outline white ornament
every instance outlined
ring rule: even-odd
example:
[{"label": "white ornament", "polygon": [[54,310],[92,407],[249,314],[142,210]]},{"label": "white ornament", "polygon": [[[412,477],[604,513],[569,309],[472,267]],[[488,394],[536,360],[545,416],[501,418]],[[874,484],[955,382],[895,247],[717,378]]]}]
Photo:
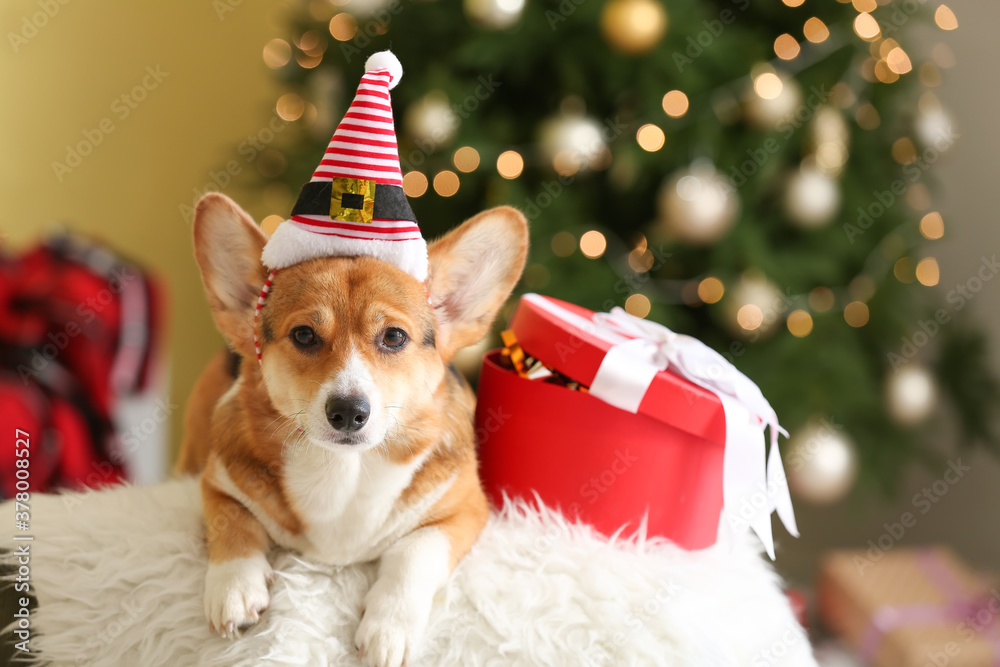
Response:
[{"label": "white ornament", "polygon": [[698,161],[666,181],[660,192],[659,201],[660,217],[670,234],[690,244],[705,245],[713,243],[719,239],[730,229],[736,218],[739,210],[739,199],[730,182],[708,161]]},{"label": "white ornament", "polygon": [[825,225],[831,221],[839,211],[841,203],[841,194],[838,182],[824,172],[812,167],[804,167],[790,177],[786,187],[784,203],[787,214],[799,226],[805,228],[817,228]]},{"label": "white ornament", "polygon": [[914,364],[910,364],[902,367],[889,375],[886,385],[886,397],[889,413],[899,424],[912,425],[922,422],[931,414],[937,402],[938,394],[936,384],[932,376],[924,367]]},{"label": "white ornament", "polygon": [[796,118],[796,113],[801,107],[801,90],[795,79],[789,78],[782,78],[782,90],[774,99],[766,99],[757,94],[753,89],[749,90],[745,97],[744,108],[747,119],[753,124],[764,129],[773,129],[784,120],[793,127],[802,122]]},{"label": "white ornament", "polygon": [[790,489],[795,496],[816,504],[830,504],[843,498],[853,486],[856,478],[858,465],[854,446],[843,432],[843,427],[826,420],[814,419],[798,431],[792,432],[786,465]]},{"label": "white ornament", "polygon": [[810,127],[810,134],[809,147],[814,157],[816,164],[828,175],[839,175],[846,164],[849,156],[849,128],[842,112],[834,107],[826,106],[818,109]]},{"label": "white ornament", "polygon": [[812,142],[814,147],[830,142],[847,143],[849,138],[849,127],[841,111],[833,107],[825,106],[817,110],[814,118],[810,127]]},{"label": "white ornament", "polygon": [[766,336],[774,332],[784,320],[784,314],[787,309],[787,304],[783,294],[772,282],[759,275],[748,275],[740,280],[730,291],[724,304],[727,322],[735,334],[745,337]]},{"label": "white ornament", "polygon": [[501,29],[510,27],[518,22],[524,10],[525,0],[464,0],[464,8],[467,16],[476,22],[486,27],[494,29]]},{"label": "white ornament", "polygon": [[540,142],[542,150],[548,160],[562,173],[568,164],[577,170],[596,167],[604,163],[608,155],[608,150],[604,135],[604,128],[596,119],[576,114],[569,114],[545,121],[540,129]]},{"label": "white ornament", "polygon": [[376,12],[385,9],[389,4],[391,0],[348,0],[343,3],[337,3],[342,6],[344,10],[356,17],[363,19],[372,16]]},{"label": "white ornament", "polygon": [[941,149],[954,143],[953,121],[949,114],[939,107],[919,114],[915,127],[917,137],[922,146],[937,147]]},{"label": "white ornament", "polygon": [[432,91],[408,108],[405,113],[405,126],[408,133],[422,146],[434,148],[447,144],[453,139],[460,123],[459,119],[450,106],[447,96],[442,91]]}]

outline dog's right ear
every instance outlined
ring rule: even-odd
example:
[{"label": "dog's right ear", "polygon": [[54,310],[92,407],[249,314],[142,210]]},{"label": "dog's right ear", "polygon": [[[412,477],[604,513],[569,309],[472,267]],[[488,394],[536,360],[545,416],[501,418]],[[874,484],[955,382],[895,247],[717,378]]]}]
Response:
[{"label": "dog's right ear", "polygon": [[204,196],[197,205],[193,225],[195,255],[217,327],[237,352],[245,357],[253,357],[255,353],[253,337],[253,318],[257,300],[268,273],[261,261],[261,254],[267,237],[249,215],[230,198],[219,193],[211,193]]}]

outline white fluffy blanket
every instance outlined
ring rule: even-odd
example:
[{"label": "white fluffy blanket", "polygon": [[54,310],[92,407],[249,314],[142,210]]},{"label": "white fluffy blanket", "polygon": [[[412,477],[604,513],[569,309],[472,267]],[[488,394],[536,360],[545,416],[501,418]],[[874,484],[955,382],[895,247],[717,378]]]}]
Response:
[{"label": "white fluffy blanket", "polygon": [[[808,642],[794,619],[775,574],[750,541],[689,554],[670,544],[639,539],[611,541],[550,511],[537,512],[514,503],[491,521],[470,555],[462,561],[436,600],[419,665],[435,666],[569,666],[642,665],[815,667]],[[374,577],[371,564],[341,568],[316,567],[284,551],[271,554],[276,575],[271,604],[260,624],[232,643],[211,634],[203,615],[202,590],[206,566],[199,490],[192,478],[145,487],[125,487],[82,495],[33,496],[31,511],[31,580],[40,607],[33,613],[31,645],[36,657],[55,665],[187,666],[192,665],[357,665],[353,641],[363,597]],[[7,503],[0,514],[3,525],[14,526],[13,508]]]}]

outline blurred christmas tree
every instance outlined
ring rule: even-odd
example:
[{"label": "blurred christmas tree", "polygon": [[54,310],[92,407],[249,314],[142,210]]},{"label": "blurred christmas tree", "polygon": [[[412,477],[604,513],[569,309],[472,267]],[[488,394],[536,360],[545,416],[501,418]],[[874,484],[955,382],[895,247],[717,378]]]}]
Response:
[{"label": "blurred christmas tree", "polygon": [[[982,339],[954,322],[969,295],[928,290],[940,280],[931,242],[943,236],[945,223],[932,204],[927,173],[955,139],[948,116],[933,93],[953,55],[932,33],[958,27],[949,7],[886,0],[751,2],[747,0],[464,0],[314,0],[298,5],[288,36],[267,43],[263,58],[287,86],[275,109],[294,128],[280,154],[262,155],[258,165],[277,201],[290,203],[313,169],[354,90],[368,54],[390,47],[404,64],[405,76],[393,93],[405,187],[427,237],[438,235],[487,206],[512,203],[525,211],[532,224],[533,248],[522,286],[599,310],[617,305],[707,341],[758,382],[793,434],[789,466],[793,488],[817,501],[837,499],[853,482],[855,465],[868,480],[889,488],[906,462],[930,459],[927,422],[940,412],[938,397],[950,397],[967,443],[995,443],[989,410],[998,386],[985,367]],[[275,210],[264,226],[285,218],[289,210]]]}]

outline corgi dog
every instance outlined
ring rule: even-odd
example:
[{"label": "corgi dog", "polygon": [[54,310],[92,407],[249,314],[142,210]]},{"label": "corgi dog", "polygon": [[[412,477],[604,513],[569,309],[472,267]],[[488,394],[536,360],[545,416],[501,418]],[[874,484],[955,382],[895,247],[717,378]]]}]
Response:
[{"label": "corgi dog", "polygon": [[[200,474],[209,563],[203,603],[211,629],[230,639],[258,621],[268,604],[272,572],[267,553],[275,547],[291,550],[314,562],[335,565],[377,561],[377,578],[366,596],[355,640],[361,661],[369,666],[396,667],[413,658],[427,623],[435,593],[474,543],[488,519],[489,507],[479,482],[473,422],[475,395],[450,363],[458,350],[482,340],[523,271],[528,245],[527,220],[514,208],[498,207],[479,214],[428,246],[428,272],[425,284],[392,264],[367,255],[311,258],[273,274],[265,306],[254,321],[261,288],[270,277],[260,258],[268,238],[246,212],[226,196],[213,192],[198,202],[193,227],[195,254],[215,323],[232,350],[213,359],[197,382],[188,404],[178,471]],[[234,375],[227,367],[227,353],[243,359]]]}]

